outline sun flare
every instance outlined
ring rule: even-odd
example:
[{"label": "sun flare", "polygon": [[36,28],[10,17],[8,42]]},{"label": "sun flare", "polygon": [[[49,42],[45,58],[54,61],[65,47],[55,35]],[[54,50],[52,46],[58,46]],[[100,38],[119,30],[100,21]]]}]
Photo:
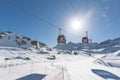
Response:
[{"label": "sun flare", "polygon": [[72,19],[71,19],[69,23],[69,28],[70,32],[77,34],[84,29],[85,25],[86,25],[85,20]]},{"label": "sun flare", "polygon": [[71,27],[74,31],[78,31],[76,30],[82,29],[83,25],[84,24],[80,21],[76,19],[76,20],[71,21]]}]

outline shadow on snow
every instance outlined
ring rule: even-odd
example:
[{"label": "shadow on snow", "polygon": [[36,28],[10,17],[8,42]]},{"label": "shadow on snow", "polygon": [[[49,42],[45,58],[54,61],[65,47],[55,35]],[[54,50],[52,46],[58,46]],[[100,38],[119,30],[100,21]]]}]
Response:
[{"label": "shadow on snow", "polygon": [[92,69],[92,72],[101,77],[105,79],[120,80],[120,77],[119,77],[116,75],[110,72],[104,70],[96,69]]},{"label": "shadow on snow", "polygon": [[41,80],[47,75],[41,74],[31,74],[17,79],[15,80]]}]

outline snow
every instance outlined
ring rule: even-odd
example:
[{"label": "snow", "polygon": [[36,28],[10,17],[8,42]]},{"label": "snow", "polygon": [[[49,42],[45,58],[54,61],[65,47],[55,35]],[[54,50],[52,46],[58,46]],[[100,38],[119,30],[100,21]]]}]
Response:
[{"label": "snow", "polygon": [[20,35],[16,35],[12,33],[4,32],[0,32],[0,46],[14,47],[24,48],[28,48],[35,47],[33,48],[39,47],[43,47],[44,46],[45,47],[47,45],[41,42],[39,42],[37,41],[37,45],[33,45],[32,42],[32,41],[36,41],[36,40],[32,40],[31,38],[24,36]]},{"label": "snow", "polygon": [[113,53],[119,50],[120,50],[120,38],[115,38],[117,39],[109,40],[111,39],[102,42],[100,43],[95,43],[97,42],[93,43],[85,44],[80,43],[76,43],[70,42],[66,44],[57,44],[54,48],[58,50],[61,50],[66,51],[64,50],[71,51],[80,51],[84,50],[82,51],[87,52],[83,49],[91,49],[92,50],[93,48],[93,52],[99,54],[97,53],[102,54],[106,54]]},{"label": "snow", "polygon": [[75,50],[79,50],[84,49],[84,48],[89,46],[89,47],[93,48],[99,43],[91,43],[87,45],[86,44],[78,43],[68,42],[70,43],[64,44],[58,44],[53,48],[60,50],[71,50],[69,51]]},{"label": "snow", "polygon": [[[11,33],[0,33],[1,37],[3,37],[0,41],[0,80],[120,80],[120,38],[119,38],[112,40],[108,40],[101,43],[100,44],[96,43],[92,43],[88,45],[85,45],[81,43],[72,43],[72,42],[62,45],[58,45],[53,49],[46,46],[42,47],[41,47],[37,49],[31,45],[31,44],[28,40],[26,45],[23,45],[19,47],[14,40],[16,39],[16,35],[14,35]],[[53,57],[54,55],[55,59],[50,59],[51,55]],[[18,36],[21,38],[18,40],[21,40],[23,36]],[[9,38],[10,36],[10,40]]]},{"label": "snow", "polygon": [[[16,39],[16,35],[5,35],[0,41],[0,45],[5,46],[20,47],[15,43],[17,43],[15,40],[19,41],[17,42],[22,42],[20,41],[22,40],[22,36],[20,37],[21,39],[17,39],[19,40]],[[23,47],[24,47],[24,48],[32,46],[30,42],[31,41],[25,41],[28,43],[25,45],[20,46]],[[9,38],[9,39],[8,40],[8,38]]]},{"label": "snow", "polygon": [[[98,54],[93,55],[94,57],[89,56],[88,54],[83,54],[81,53],[78,55],[59,54],[61,55],[56,54],[57,51],[53,51],[49,52],[56,56],[56,58],[55,60],[51,60],[47,59],[47,56],[50,54],[39,54],[39,51],[35,50],[24,50],[20,48],[10,47],[0,47],[0,76],[2,79],[3,80],[26,80],[29,78],[30,78],[29,80],[37,80],[36,77],[42,78],[41,80],[78,80],[115,80],[120,79],[120,71],[119,73],[120,68],[119,67],[115,67],[103,65],[96,63],[95,62],[97,58],[101,59],[103,55]],[[32,60],[24,60],[24,57],[28,57]],[[11,60],[3,60],[8,57]],[[113,54],[117,55],[117,52]],[[20,57],[18,58],[14,58],[18,56]],[[105,61],[104,59],[101,60]],[[29,77],[32,76],[32,78]]]},{"label": "snow", "polygon": [[[111,72],[118,76],[120,75],[120,71],[119,73],[116,71],[120,69],[118,68],[116,68],[106,67],[102,65],[98,65],[93,63],[93,62],[95,59],[91,57],[87,57],[83,56],[79,55],[81,56],[69,56],[67,60],[68,61],[65,61],[61,62],[63,61],[55,63],[54,65],[66,67],[65,68],[70,78],[70,80],[94,80],[92,79],[97,80],[107,80],[102,77],[98,76],[94,73],[93,74],[92,70],[102,70],[106,71]],[[113,80],[117,80],[115,79],[113,78]]]},{"label": "snow", "polygon": [[[113,53],[110,53],[100,58],[100,60],[101,60],[106,64],[108,65],[106,66],[119,67],[120,67],[120,50],[117,51]],[[99,61],[98,60],[98,62],[99,62]]]}]

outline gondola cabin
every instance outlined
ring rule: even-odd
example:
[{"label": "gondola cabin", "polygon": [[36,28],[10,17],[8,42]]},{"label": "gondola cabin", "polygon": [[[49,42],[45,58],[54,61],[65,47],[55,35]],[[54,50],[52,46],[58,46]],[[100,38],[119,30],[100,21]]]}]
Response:
[{"label": "gondola cabin", "polygon": [[63,34],[59,34],[57,39],[57,43],[60,44],[66,44],[66,39],[64,35]]},{"label": "gondola cabin", "polygon": [[83,45],[84,44],[88,44],[89,40],[88,41],[88,37],[83,37],[82,40]]}]

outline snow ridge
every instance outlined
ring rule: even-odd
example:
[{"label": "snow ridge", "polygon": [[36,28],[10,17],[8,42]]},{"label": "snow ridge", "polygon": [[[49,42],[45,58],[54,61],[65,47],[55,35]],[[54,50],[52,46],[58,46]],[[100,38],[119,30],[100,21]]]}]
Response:
[{"label": "snow ridge", "polygon": [[15,47],[25,48],[36,47],[44,47],[47,45],[45,43],[39,42],[35,40],[32,40],[31,38],[24,36],[16,35],[11,32],[7,31],[5,32],[0,32],[0,46],[4,46]]}]

